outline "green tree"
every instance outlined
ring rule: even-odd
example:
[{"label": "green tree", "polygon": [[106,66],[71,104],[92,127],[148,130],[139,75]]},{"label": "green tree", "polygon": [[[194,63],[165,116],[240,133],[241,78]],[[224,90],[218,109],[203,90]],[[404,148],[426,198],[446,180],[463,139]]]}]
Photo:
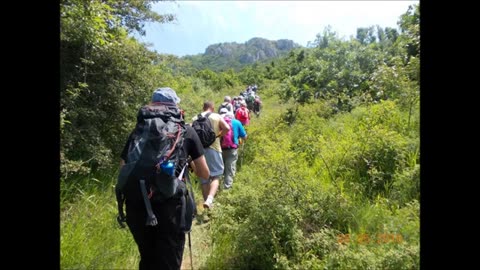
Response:
[{"label": "green tree", "polygon": [[317,33],[315,41],[311,45],[315,47],[326,48],[331,45],[333,45],[331,43],[337,40],[338,40],[338,38],[336,32],[332,30],[332,28],[329,24],[324,30],[322,34],[318,34]]},{"label": "green tree", "polygon": [[407,48],[408,56],[413,56],[418,57],[420,53],[420,12],[419,5],[410,5],[406,13],[402,15],[398,23],[399,26],[403,35],[403,38]]},{"label": "green tree", "polygon": [[357,39],[361,44],[365,44],[368,42],[366,42],[368,34],[368,29],[366,28],[357,28],[356,40]]},{"label": "green tree", "polygon": [[169,16],[161,16],[149,10],[151,1],[138,1],[62,0],[60,4],[60,55],[61,135],[61,165],[62,177],[66,178],[72,173],[85,173],[93,169],[111,166],[113,157],[117,156],[131,126],[129,120],[140,103],[146,102],[145,98],[161,80],[161,72],[157,72],[152,64],[155,54],[147,50],[145,46],[128,36],[129,32],[136,31],[143,27],[142,20],[156,20],[160,22],[170,21]]},{"label": "green tree", "polygon": [[154,1],[144,0],[104,0],[107,4],[113,8],[114,14],[120,18],[122,26],[123,26],[130,32],[138,32],[141,36],[145,35],[144,27],[146,22],[151,22],[168,23],[172,22],[176,20],[175,14],[159,14],[151,10],[152,6],[152,2],[171,1],[173,0],[158,0]]},{"label": "green tree", "polygon": [[369,27],[363,28],[357,28],[357,33],[356,37],[358,41],[362,44],[368,44],[376,42],[375,26],[371,26]]},{"label": "green tree", "polygon": [[259,85],[263,83],[264,80],[263,73],[258,65],[254,65],[252,66],[248,66],[241,70],[239,76],[240,82],[244,85],[251,85],[255,84]]},{"label": "green tree", "polygon": [[394,42],[395,42],[398,37],[398,32],[395,28],[387,27],[385,29],[385,34],[387,39],[393,43]]},{"label": "green tree", "polygon": [[385,30],[378,25],[377,24],[376,28],[378,40],[379,43],[381,43],[385,41],[387,37],[386,38]]},{"label": "green tree", "polygon": [[[402,29],[402,33],[398,34],[397,30],[392,28],[383,29],[378,26],[372,26],[357,29],[357,37],[348,41],[339,40],[330,27],[326,27],[322,34],[317,34],[317,38],[310,48],[299,51],[291,51],[288,56],[278,61],[280,75],[278,77],[284,79],[278,91],[279,97],[285,102],[291,99],[296,103],[303,105],[318,99],[327,100],[333,107],[334,111],[349,111],[361,104],[373,102],[377,102],[381,99],[396,99],[405,108],[413,109],[419,98],[418,82],[419,72],[418,52],[414,49],[419,40],[418,23],[419,14],[417,5],[408,9],[407,13],[401,16],[399,23]],[[266,74],[272,74],[273,67],[269,66]]]}]

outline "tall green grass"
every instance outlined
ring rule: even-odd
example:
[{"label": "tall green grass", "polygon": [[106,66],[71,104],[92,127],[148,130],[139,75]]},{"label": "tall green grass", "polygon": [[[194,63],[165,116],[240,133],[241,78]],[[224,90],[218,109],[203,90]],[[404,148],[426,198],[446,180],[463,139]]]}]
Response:
[{"label": "tall green grass", "polygon": [[61,243],[60,256],[60,263],[61,269],[138,269],[139,256],[136,245],[128,229],[121,229],[116,221],[117,210],[114,192],[115,174],[110,175],[99,175],[71,180],[67,183],[62,181],[61,185],[62,199],[61,205],[60,236]]},{"label": "tall green grass", "polygon": [[[61,269],[138,269],[139,258],[138,249],[128,228],[121,229],[116,220],[117,213],[116,200],[114,193],[114,188],[116,176],[116,171],[106,174],[80,178],[61,183],[61,245],[60,256]],[[210,251],[211,242],[209,232],[208,216],[201,206],[203,202],[200,187],[195,190],[195,198],[197,202],[198,215],[192,226],[191,237],[193,268],[197,268],[204,264]],[[190,251],[188,242],[186,242],[182,269],[191,269],[190,258]],[[192,182],[195,183],[197,177],[192,177]]]}]

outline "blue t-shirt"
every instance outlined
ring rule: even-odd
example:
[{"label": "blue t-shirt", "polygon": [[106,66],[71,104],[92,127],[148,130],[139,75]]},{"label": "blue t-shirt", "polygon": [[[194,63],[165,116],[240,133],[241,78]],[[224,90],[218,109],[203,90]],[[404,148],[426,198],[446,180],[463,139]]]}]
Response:
[{"label": "blue t-shirt", "polygon": [[232,127],[233,129],[234,141],[233,141],[238,147],[239,143],[239,137],[245,138],[247,134],[243,126],[239,120],[232,118]]}]

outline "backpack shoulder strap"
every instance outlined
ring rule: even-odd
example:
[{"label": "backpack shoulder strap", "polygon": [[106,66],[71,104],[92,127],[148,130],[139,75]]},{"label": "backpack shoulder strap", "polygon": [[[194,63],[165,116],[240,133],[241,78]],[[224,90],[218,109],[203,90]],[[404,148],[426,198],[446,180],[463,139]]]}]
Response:
[{"label": "backpack shoulder strap", "polygon": [[213,112],[208,112],[205,116],[205,118],[208,118],[211,114]]}]

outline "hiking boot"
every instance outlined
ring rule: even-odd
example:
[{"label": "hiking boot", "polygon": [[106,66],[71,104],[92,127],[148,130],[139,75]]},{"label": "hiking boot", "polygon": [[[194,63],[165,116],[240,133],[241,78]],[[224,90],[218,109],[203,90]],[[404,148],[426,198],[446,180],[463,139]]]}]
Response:
[{"label": "hiking boot", "polygon": [[206,198],[208,199],[204,202],[203,206],[204,208],[209,209],[213,207],[213,199],[209,198]]}]

